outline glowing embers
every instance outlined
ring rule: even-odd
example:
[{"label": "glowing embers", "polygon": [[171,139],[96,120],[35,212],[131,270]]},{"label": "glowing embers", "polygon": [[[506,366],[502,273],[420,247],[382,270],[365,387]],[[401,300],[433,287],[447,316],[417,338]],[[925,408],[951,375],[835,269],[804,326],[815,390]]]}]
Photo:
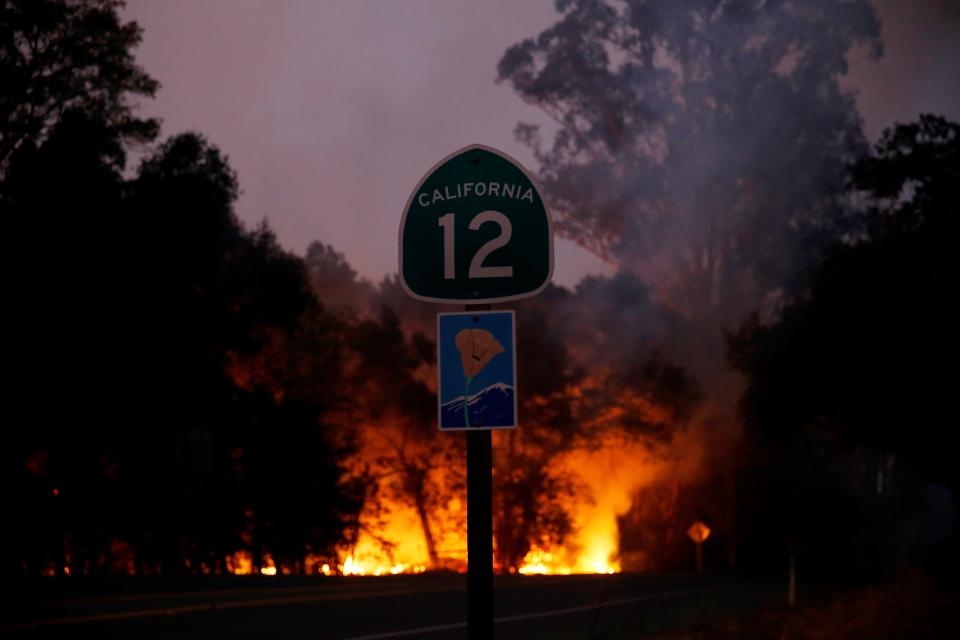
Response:
[{"label": "glowing embers", "polygon": [[605,540],[598,540],[595,548],[584,550],[571,560],[570,553],[565,547],[561,547],[554,552],[547,549],[536,547],[529,551],[517,572],[522,575],[561,575],[584,574],[612,574],[621,572],[620,564],[611,557],[614,553],[609,550],[609,546]]},{"label": "glowing embers", "polygon": [[[346,576],[373,576],[424,573],[427,569],[426,564],[384,563],[383,559],[365,554],[356,557],[352,554],[347,554],[338,563],[321,562],[314,556],[308,556],[306,564],[308,574],[331,576],[337,575]],[[245,550],[240,550],[226,557],[227,571],[234,575],[254,575],[258,573],[264,576],[288,575],[292,573],[290,567],[277,565],[269,553],[263,555],[262,565],[258,568],[254,566],[252,553]]]},{"label": "glowing embers", "polygon": [[[386,566],[374,563],[372,564],[365,564],[354,559],[353,555],[348,555],[342,564],[338,566],[338,573],[345,576],[362,576],[371,575],[375,576],[390,575],[395,575],[407,573],[422,573],[426,571],[426,566],[421,564],[413,566],[406,564],[399,563],[392,566]],[[325,575],[330,575],[330,573],[325,572]]]},{"label": "glowing embers", "polygon": [[[257,572],[261,575],[274,576],[281,572],[269,552],[263,555],[261,566],[255,569],[253,559],[253,554],[246,550],[240,550],[226,557],[226,566],[227,572],[236,575],[252,575]],[[289,573],[285,571],[283,573]]]},{"label": "glowing embers", "polygon": [[264,559],[264,564],[260,567],[259,571],[261,575],[273,576],[278,574],[278,570],[276,566],[272,557],[270,554],[265,554]]},{"label": "glowing embers", "polygon": [[253,573],[253,555],[248,551],[242,550],[228,556],[227,555],[226,562],[227,571],[235,575],[249,575]]}]

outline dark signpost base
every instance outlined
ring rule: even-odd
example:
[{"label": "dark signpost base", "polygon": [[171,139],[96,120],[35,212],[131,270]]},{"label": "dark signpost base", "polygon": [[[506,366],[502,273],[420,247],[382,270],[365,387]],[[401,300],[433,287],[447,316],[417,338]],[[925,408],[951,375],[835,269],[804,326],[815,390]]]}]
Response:
[{"label": "dark signpost base", "polygon": [[468,639],[473,640],[487,640],[493,638],[493,574],[492,551],[492,454],[491,431],[487,430],[466,431],[467,443],[467,491],[468,583],[467,587],[468,605],[467,617],[468,627]]}]

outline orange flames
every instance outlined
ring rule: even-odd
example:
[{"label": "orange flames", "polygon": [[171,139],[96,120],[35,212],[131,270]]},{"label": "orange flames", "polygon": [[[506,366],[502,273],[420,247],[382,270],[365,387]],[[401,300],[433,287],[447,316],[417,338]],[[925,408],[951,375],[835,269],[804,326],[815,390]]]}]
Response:
[{"label": "orange flames", "polygon": [[592,449],[577,449],[563,457],[560,462],[565,469],[574,473],[584,482],[589,492],[587,496],[577,495],[573,504],[568,505],[574,516],[574,531],[560,548],[534,548],[527,555],[519,570],[521,574],[611,574],[620,572],[618,517],[626,513],[630,507],[633,492],[656,479],[666,469],[661,453],[650,449],[647,445],[634,442],[620,434],[612,434]]},{"label": "orange flames", "polygon": [[[573,533],[560,545],[537,545],[528,552],[517,572],[524,575],[543,574],[611,574],[620,572],[618,517],[630,510],[632,496],[636,490],[669,474],[677,472],[677,466],[666,449],[633,440],[615,430],[590,448],[578,448],[563,456],[557,463],[564,471],[572,472],[582,481],[588,494],[572,496],[567,507],[573,515]],[[420,573],[430,568],[466,571],[465,509],[459,498],[455,498],[441,511],[431,515],[437,530],[445,532],[436,541],[440,559],[439,566],[431,567],[423,532],[414,509],[397,500],[379,505],[384,511],[380,515],[379,526],[371,520],[365,527],[356,545],[345,552],[337,569],[342,575],[383,575],[389,573]],[[699,455],[685,448],[685,464],[696,464],[688,458]]]},{"label": "orange flames", "polygon": [[[524,575],[613,574],[622,570],[618,521],[630,508],[636,491],[648,485],[686,473],[698,464],[703,452],[688,442],[679,445],[675,442],[658,446],[631,438],[614,428],[599,442],[572,450],[555,460],[559,470],[573,474],[581,481],[582,490],[571,496],[565,506],[572,515],[572,532],[559,544],[536,544],[528,552],[517,572]],[[370,511],[361,518],[360,533],[355,544],[341,551],[336,561],[308,557],[305,565],[307,573],[350,576],[373,576],[422,573],[431,570],[466,571],[466,507],[462,495],[455,493],[442,507],[431,510],[429,521],[437,561],[432,563],[422,521],[415,507],[398,495],[383,493]],[[290,573],[286,568],[277,566],[269,554],[264,554],[261,567],[255,567],[249,551],[240,551],[227,558],[226,566],[229,573],[274,575]],[[696,532],[706,539],[710,531],[704,527]],[[434,482],[443,482],[442,477],[434,475]],[[679,459],[677,449],[684,452]],[[635,561],[630,568],[638,568]]]},{"label": "orange flames", "polygon": [[[351,464],[356,472],[373,477],[376,487],[361,518],[356,542],[334,558],[307,558],[303,568],[309,574],[360,576],[421,573],[429,570],[466,571],[466,504],[463,483],[464,470],[455,459],[463,453],[451,452],[451,435],[428,431],[388,409],[375,418],[361,414],[345,416],[342,422],[356,429],[358,452]],[[516,570],[521,574],[614,574],[623,569],[618,518],[630,511],[637,490],[659,482],[675,482],[678,476],[690,477],[703,458],[702,446],[683,429],[677,430],[668,443],[629,435],[627,426],[638,421],[668,425],[675,417],[642,394],[625,391],[614,401],[588,407],[589,398],[603,394],[602,375],[564,390],[573,404],[582,403],[587,407],[577,412],[590,427],[587,432],[602,434],[597,441],[581,443],[549,463],[579,481],[581,490],[568,497],[563,507],[571,517],[572,530],[559,542],[535,542]],[[250,552],[240,551],[227,558],[226,566],[229,573],[273,575],[289,573],[265,553],[261,567],[255,567]],[[646,567],[643,553],[628,563],[632,570]],[[495,448],[504,444],[506,434],[494,434]]]}]

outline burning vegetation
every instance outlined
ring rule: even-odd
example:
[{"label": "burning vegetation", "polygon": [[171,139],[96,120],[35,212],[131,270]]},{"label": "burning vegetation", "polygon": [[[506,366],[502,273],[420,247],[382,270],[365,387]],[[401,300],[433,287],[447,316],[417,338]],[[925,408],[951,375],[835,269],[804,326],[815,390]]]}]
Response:
[{"label": "burning vegetation", "polygon": [[[264,323],[252,326],[256,349],[224,348],[218,360],[232,419],[119,442],[103,442],[96,458],[73,457],[79,468],[69,471],[62,466],[65,452],[55,440],[33,450],[23,468],[32,488],[58,482],[34,509],[47,534],[25,544],[19,571],[30,573],[139,574],[375,575],[466,570],[465,457],[461,434],[441,434],[436,426],[434,322],[419,322],[392,279],[375,288],[356,279],[337,252],[317,246],[307,256],[297,321],[287,326]],[[638,315],[657,308],[638,281],[625,277],[592,280],[574,291],[555,288],[519,309],[520,429],[494,434],[495,554],[497,571],[524,574],[609,573],[665,567],[658,555],[674,531],[680,567],[690,564],[693,550],[681,536],[687,525],[682,505],[690,500],[708,462],[699,435],[702,396],[692,379],[653,344],[664,344],[653,332],[667,324],[653,322],[647,339],[608,348],[629,322],[635,337],[640,317],[622,316],[600,329],[586,330],[596,319],[572,310],[596,307],[609,288],[627,291]],[[100,484],[98,491],[132,491],[146,495],[123,517],[97,516],[97,531],[78,526],[92,508],[77,477]],[[261,233],[239,231],[256,260],[283,266],[296,264]],[[349,273],[353,286],[336,283],[346,295],[317,303],[329,275]],[[661,488],[657,511],[645,511],[641,495]],[[146,456],[169,446],[174,456]]]}]

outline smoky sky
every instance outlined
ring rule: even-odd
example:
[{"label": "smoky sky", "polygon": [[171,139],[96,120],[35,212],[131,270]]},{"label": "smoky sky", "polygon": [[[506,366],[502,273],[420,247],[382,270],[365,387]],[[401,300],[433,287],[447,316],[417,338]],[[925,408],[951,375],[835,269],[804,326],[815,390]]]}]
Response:
[{"label": "smoky sky", "polygon": [[[267,218],[283,246],[299,254],[315,239],[335,246],[364,277],[376,281],[397,269],[397,231],[404,203],[423,172],[454,149],[476,142],[500,148],[537,170],[529,151],[514,140],[513,130],[518,121],[543,122],[543,115],[517,97],[506,84],[495,84],[496,64],[507,47],[550,26],[558,18],[551,0],[409,0],[401,2],[362,0],[205,0],[129,0],[125,15],[144,27],[144,40],[136,55],[143,67],[163,84],[156,99],[142,103],[143,112],[162,118],[164,136],[190,130],[201,132],[226,153],[239,176],[242,192],[237,211],[248,225]],[[960,121],[960,3],[943,0],[877,0],[876,5],[883,25],[884,57],[875,63],[863,52],[853,52],[847,85],[859,92],[858,101],[868,137],[875,141],[884,127],[929,111]],[[612,268],[568,242],[558,240],[554,281],[570,287],[587,273],[610,273]]]}]

